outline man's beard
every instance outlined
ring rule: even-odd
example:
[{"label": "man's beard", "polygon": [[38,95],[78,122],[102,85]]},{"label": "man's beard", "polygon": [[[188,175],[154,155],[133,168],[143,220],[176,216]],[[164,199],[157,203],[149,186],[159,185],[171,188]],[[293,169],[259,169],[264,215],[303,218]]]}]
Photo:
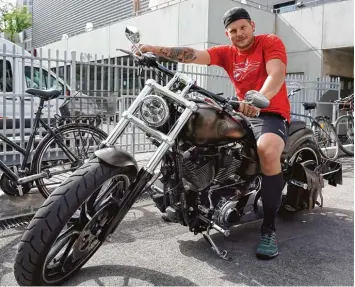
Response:
[{"label": "man's beard", "polygon": [[[245,41],[241,43],[242,42],[237,42],[236,41],[235,46],[237,46],[237,48],[242,49],[248,48],[252,43],[253,42],[253,38],[249,40],[247,38],[243,40]],[[248,42],[245,42],[246,41]]]}]

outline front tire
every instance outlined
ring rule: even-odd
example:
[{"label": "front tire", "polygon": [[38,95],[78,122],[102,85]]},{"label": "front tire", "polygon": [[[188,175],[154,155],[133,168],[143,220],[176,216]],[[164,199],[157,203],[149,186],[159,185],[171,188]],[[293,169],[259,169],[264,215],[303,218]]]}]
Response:
[{"label": "front tire", "polygon": [[[26,229],[21,239],[15,259],[14,272],[15,278],[19,285],[59,285],[63,283],[78,272],[82,266],[86,263],[103,243],[96,238],[90,241],[89,248],[94,243],[94,247],[86,252],[80,250],[85,254],[74,263],[68,259],[70,254],[75,254],[75,249],[67,251],[67,247],[64,253],[68,253],[66,258],[58,259],[60,268],[56,267],[58,269],[63,269],[63,273],[56,276],[50,274],[51,269],[48,266],[47,258],[51,257],[57,244],[61,245],[66,238],[62,232],[63,228],[72,220],[79,209],[83,210],[83,206],[87,206],[90,198],[94,193],[98,199],[101,192],[98,188],[104,186],[104,183],[111,179],[121,175],[133,182],[137,172],[129,167],[118,167],[112,166],[104,162],[97,158],[93,158],[86,164],[78,169],[59,186],[47,199],[36,213],[34,217]],[[68,245],[72,244],[70,248],[77,246],[83,238],[83,229],[74,232],[79,223],[75,223],[65,233],[71,228],[73,232]],[[92,213],[84,228],[90,223],[95,216]],[[68,266],[70,270],[64,270],[68,261]],[[92,234],[92,238],[98,235]]]}]

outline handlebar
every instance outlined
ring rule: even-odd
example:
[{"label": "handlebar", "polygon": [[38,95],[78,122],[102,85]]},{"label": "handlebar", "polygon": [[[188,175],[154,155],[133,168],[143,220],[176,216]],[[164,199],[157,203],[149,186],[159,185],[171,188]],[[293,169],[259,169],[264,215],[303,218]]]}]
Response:
[{"label": "handlebar", "polygon": [[289,98],[295,94],[296,93],[302,90],[302,88],[298,88],[294,90],[291,90],[293,91],[288,94],[288,98]]},{"label": "handlebar", "polygon": [[[176,73],[165,67],[156,61],[155,55],[154,55],[150,53],[146,53],[141,56],[136,55],[132,52],[122,49],[115,49],[117,50],[127,54],[134,58],[138,65],[141,65],[155,68],[161,72],[162,72],[171,77],[174,77]],[[190,88],[193,90],[220,103],[224,105],[229,104],[234,108],[232,109],[238,110],[239,108],[239,103],[234,103],[223,97],[219,94],[216,94],[209,91],[195,84]]]},{"label": "handlebar", "polygon": [[[215,94],[198,86],[198,85],[195,84],[190,88],[197,92],[202,94],[203,95],[211,98],[216,101],[221,103],[224,104],[228,103],[228,100],[218,94]],[[161,63],[156,62],[156,68],[160,71],[172,77],[176,74],[172,71],[160,64]]]}]

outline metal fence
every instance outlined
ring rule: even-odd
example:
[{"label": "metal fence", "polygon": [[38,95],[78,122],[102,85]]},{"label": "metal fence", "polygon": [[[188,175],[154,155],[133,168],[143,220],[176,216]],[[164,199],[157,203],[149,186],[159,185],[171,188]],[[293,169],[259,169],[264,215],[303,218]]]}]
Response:
[{"label": "metal fence", "polygon": [[[10,51],[4,46],[0,56],[0,127],[1,133],[24,147],[33,125],[35,111],[39,103],[39,99],[24,92],[28,88],[48,89],[53,88],[61,90],[63,95],[56,99],[46,102],[43,117],[49,123],[53,123],[54,115],[61,113],[63,105],[68,99],[72,99],[71,103],[72,111],[83,114],[100,115],[104,118],[101,127],[108,134],[112,130],[124,111],[129,107],[140,91],[141,83],[137,75],[139,69],[129,57],[113,58],[105,59],[85,54],[78,55],[74,52],[64,54],[64,59],[60,59],[58,50],[54,54],[49,50],[47,55],[42,55],[41,49],[37,58],[23,50],[18,50],[14,47]],[[311,79],[301,75],[288,75],[287,82],[289,89],[293,87],[302,86],[303,90],[291,99],[292,107],[292,112],[303,113],[302,102],[307,101],[321,102],[324,95],[331,94],[334,100],[340,96],[340,84],[339,79],[324,78],[318,79]],[[234,88],[225,72],[221,68],[178,64],[169,62],[163,64],[170,69],[182,71],[196,79],[199,85],[216,93],[222,93],[226,96],[230,97],[235,95]],[[135,127],[129,125],[119,142],[124,150],[134,153],[153,151],[155,148],[142,132]],[[17,163],[20,158],[17,153],[4,143],[0,143],[0,159],[7,163]],[[163,84],[170,80],[151,69],[144,68],[143,73],[143,81],[152,78]],[[43,130],[40,129],[37,138],[38,143],[43,136]]]}]

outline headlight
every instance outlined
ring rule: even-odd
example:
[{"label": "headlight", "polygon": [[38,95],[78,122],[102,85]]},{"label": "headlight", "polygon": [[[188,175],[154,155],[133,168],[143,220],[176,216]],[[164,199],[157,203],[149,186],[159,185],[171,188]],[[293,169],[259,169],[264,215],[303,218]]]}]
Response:
[{"label": "headlight", "polygon": [[155,95],[148,95],[142,102],[140,108],[140,114],[143,120],[149,125],[154,127],[158,127],[163,125],[167,120],[169,116],[169,109],[167,104],[165,100]]}]

